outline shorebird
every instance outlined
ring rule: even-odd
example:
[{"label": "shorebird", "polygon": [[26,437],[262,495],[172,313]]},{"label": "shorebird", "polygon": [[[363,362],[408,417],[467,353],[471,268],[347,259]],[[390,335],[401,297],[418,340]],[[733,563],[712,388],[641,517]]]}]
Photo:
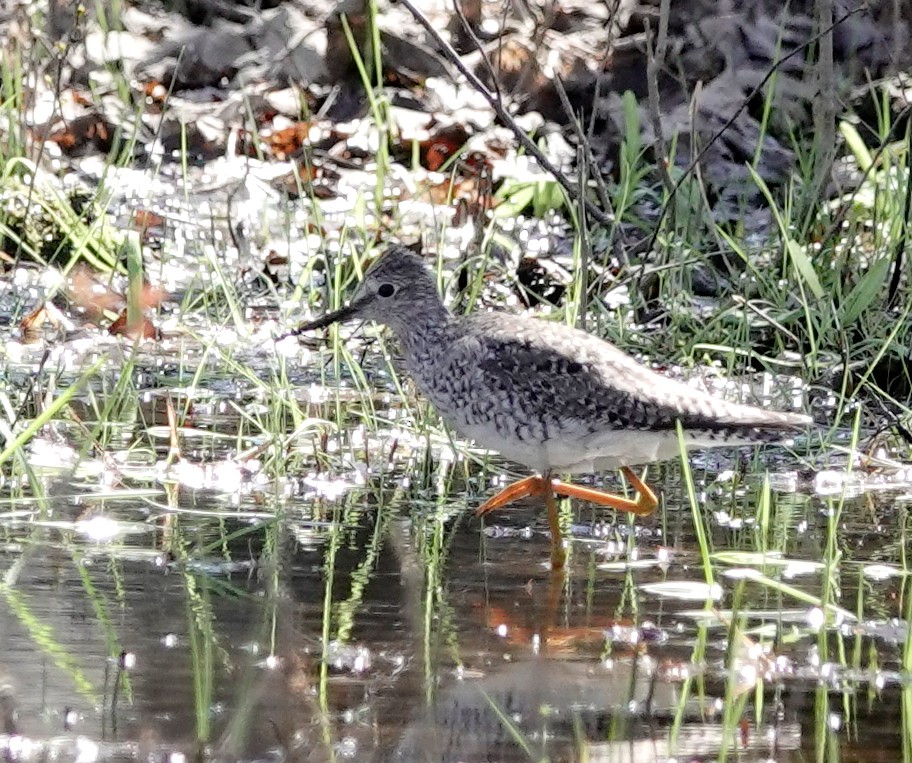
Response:
[{"label": "shorebird", "polygon": [[[677,425],[680,421],[686,448],[704,448],[772,440],[812,423],[807,416],[728,402],[651,370],[606,341],[568,325],[498,311],[455,315],[444,305],[431,272],[420,257],[401,247],[392,246],[370,266],[348,305],[296,328],[291,336],[350,319],[371,320],[388,326],[402,347],[406,369],[440,415],[458,434],[533,470],[536,474],[509,485],[477,509],[480,516],[524,497],[544,497],[550,526],[552,568],[561,569],[566,558],[555,495],[579,498],[639,515],[651,514],[659,504],[656,495],[629,467],[675,457],[679,451]],[[555,479],[557,474],[594,472],[620,468],[636,495],[630,498]]]}]

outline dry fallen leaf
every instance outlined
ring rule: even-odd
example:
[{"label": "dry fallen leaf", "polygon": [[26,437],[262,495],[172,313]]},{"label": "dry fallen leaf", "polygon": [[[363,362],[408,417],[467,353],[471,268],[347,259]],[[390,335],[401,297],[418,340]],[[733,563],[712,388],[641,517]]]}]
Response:
[{"label": "dry fallen leaf", "polygon": [[129,337],[134,339],[143,338],[160,339],[160,333],[155,325],[147,318],[143,315],[138,324],[129,325],[127,317],[127,311],[125,307],[124,309],[113,323],[109,326],[108,331],[113,335],[120,335]]},{"label": "dry fallen leaf", "polygon": [[116,129],[113,125],[100,115],[95,113],[89,113],[71,120],[63,127],[54,131],[48,136],[48,140],[57,143],[64,152],[71,155],[79,154],[92,148],[105,154],[111,150]]},{"label": "dry fallen leaf", "polygon": [[71,321],[51,302],[47,302],[28,315],[21,321],[20,326],[24,343],[34,343],[40,340],[43,330],[47,327],[60,330],[71,330],[75,328]]}]

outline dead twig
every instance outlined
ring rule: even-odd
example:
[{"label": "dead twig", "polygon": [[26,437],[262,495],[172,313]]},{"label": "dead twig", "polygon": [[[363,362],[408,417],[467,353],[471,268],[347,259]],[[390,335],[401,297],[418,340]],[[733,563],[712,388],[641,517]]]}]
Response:
[{"label": "dead twig", "polygon": [[475,47],[482,54],[481,57],[485,67],[487,70],[498,99],[502,99],[502,95],[496,73],[487,55],[483,50],[483,46],[465,15],[460,0],[454,0],[454,7],[462,25],[464,31]]},{"label": "dead twig", "polygon": [[662,181],[670,197],[675,193],[675,185],[668,168],[668,153],[662,126],[658,81],[659,74],[663,68],[667,46],[668,17],[670,12],[670,0],[661,0],[658,31],[653,48],[649,20],[645,19],[646,29],[647,57],[647,81],[649,113],[657,149],[657,164]]},{"label": "dead twig", "polygon": [[472,87],[482,95],[492,108],[500,120],[512,131],[527,153],[534,157],[543,170],[551,174],[567,193],[571,199],[578,199],[585,207],[588,214],[601,224],[607,225],[613,222],[612,216],[590,200],[584,198],[580,199],[578,186],[554,165],[528,136],[504,107],[502,100],[493,94],[464,63],[459,55],[411,0],[399,0],[425,30],[438,46],[440,50],[466,79]]},{"label": "dead twig", "polygon": [[[907,182],[906,187],[900,233],[895,244],[893,254],[893,270],[888,289],[887,307],[893,307],[896,303],[902,278],[904,253],[907,244],[910,221],[910,213],[912,213],[912,182]],[[907,178],[912,178],[912,131],[907,123],[905,142],[905,163]]]},{"label": "dead twig", "polygon": [[573,109],[560,76],[555,75],[553,82],[562,107],[577,138],[578,144],[583,153],[583,157],[590,167],[596,169],[596,171],[587,173],[594,178],[596,191],[603,208],[608,212],[611,217],[616,219],[613,210],[604,178],[597,170],[597,165],[590,141],[573,111]]},{"label": "dead twig", "polygon": [[823,192],[836,154],[836,88],[833,43],[833,0],[818,0],[815,4],[817,29],[822,30],[818,48],[819,52],[816,70],[818,89],[818,95],[813,104],[815,128],[817,139],[816,143],[822,148],[817,159],[813,190],[815,195]]}]

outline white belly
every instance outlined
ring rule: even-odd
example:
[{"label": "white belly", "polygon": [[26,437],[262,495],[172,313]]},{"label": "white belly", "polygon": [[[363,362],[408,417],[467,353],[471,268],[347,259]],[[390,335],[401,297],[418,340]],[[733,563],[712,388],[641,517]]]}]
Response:
[{"label": "white belly", "polygon": [[[613,430],[570,438],[552,439],[542,443],[502,438],[490,429],[483,427],[461,426],[461,435],[473,440],[480,446],[497,452],[509,459],[538,472],[550,470],[568,473],[592,473],[676,458],[680,449],[676,430],[662,431]],[[709,432],[685,434],[686,449],[744,445],[753,442],[748,438],[736,438]]]}]

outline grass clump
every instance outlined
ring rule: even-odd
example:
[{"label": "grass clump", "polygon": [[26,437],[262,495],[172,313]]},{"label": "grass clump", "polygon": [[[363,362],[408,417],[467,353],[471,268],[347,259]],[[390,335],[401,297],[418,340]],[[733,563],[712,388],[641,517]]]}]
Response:
[{"label": "grass clump", "polygon": [[98,202],[81,191],[66,193],[41,180],[41,172],[23,158],[7,162],[0,177],[0,250],[8,263],[30,262],[42,266],[55,266],[68,273],[81,260],[99,271],[110,272],[116,268],[119,238],[106,220],[104,209]]}]

